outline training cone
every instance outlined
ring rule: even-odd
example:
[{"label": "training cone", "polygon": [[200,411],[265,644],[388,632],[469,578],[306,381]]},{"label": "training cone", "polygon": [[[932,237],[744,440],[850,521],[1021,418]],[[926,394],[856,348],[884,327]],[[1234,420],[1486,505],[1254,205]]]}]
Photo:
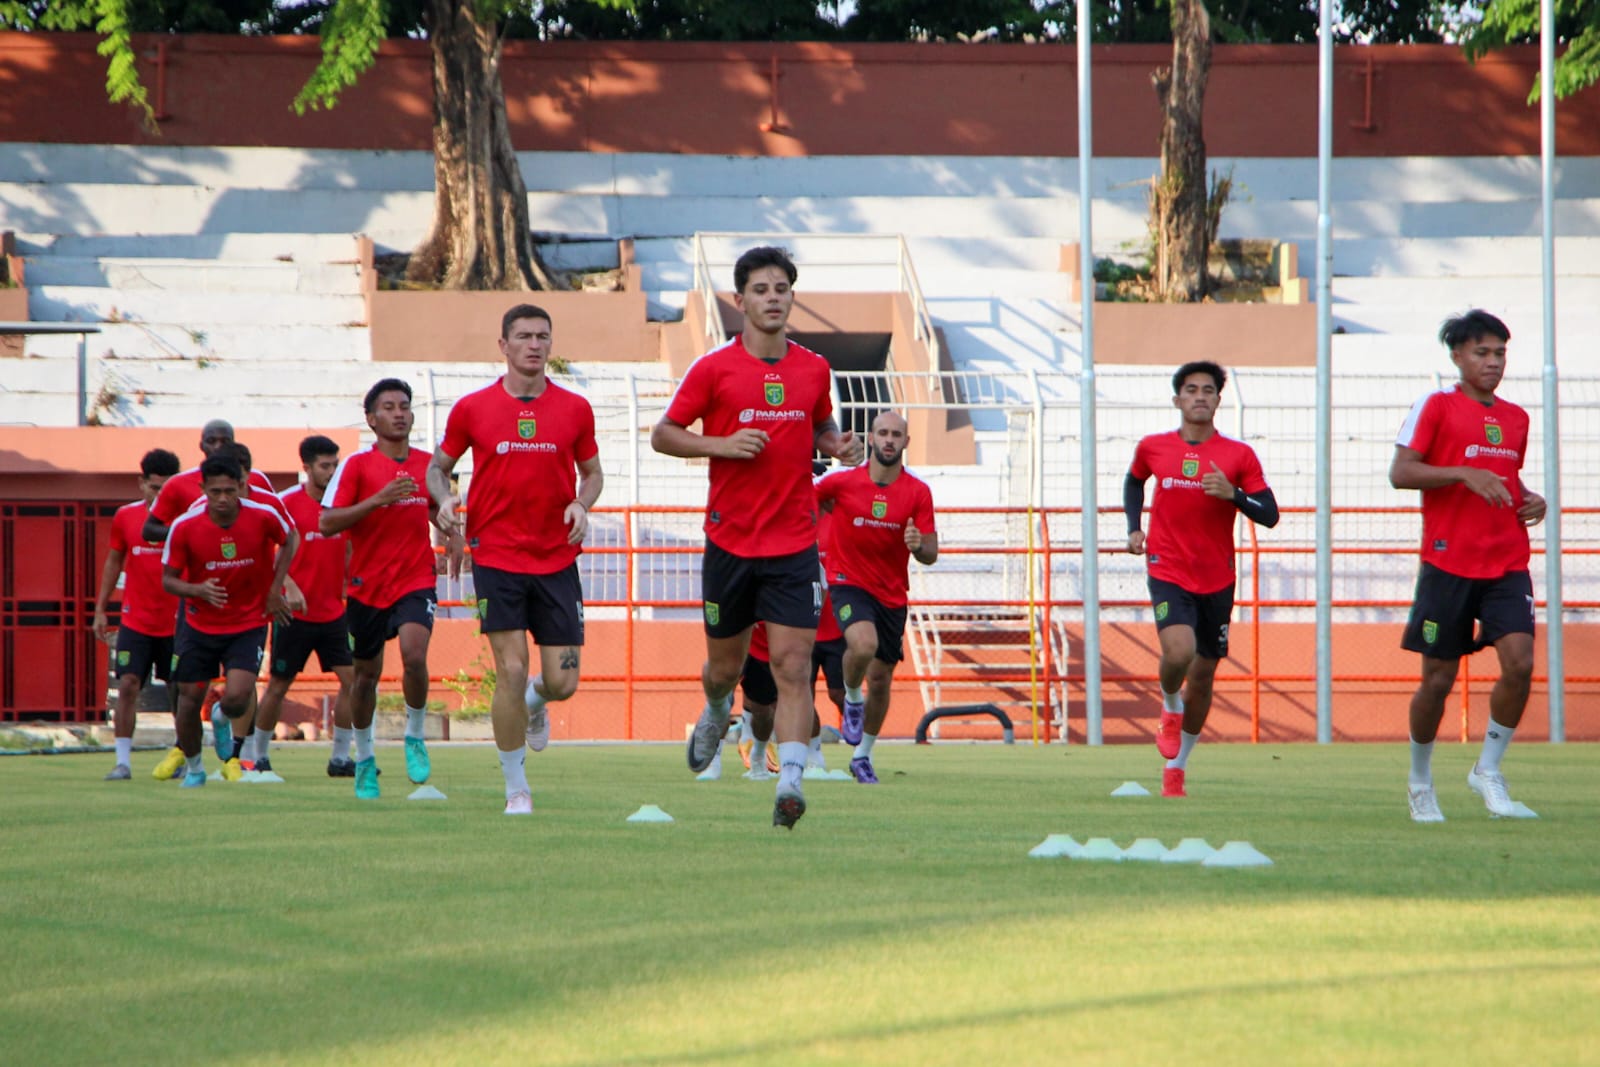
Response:
[{"label": "training cone", "polygon": [[816,767],[807,767],[802,774],[802,778],[808,780],[853,781],[853,776],[848,772],[841,769],[828,769]]},{"label": "training cone", "polygon": [[423,785],[416,789],[408,796],[407,800],[447,800],[447,795],[431,785]]},{"label": "training cone", "polygon": [[1120,862],[1123,858],[1121,849],[1110,838],[1102,837],[1096,837],[1088,840],[1077,855],[1073,856],[1074,859]]},{"label": "training cone", "polygon": [[672,823],[675,819],[656,805],[647,804],[642,806],[636,812],[627,817],[627,821],[645,823]]},{"label": "training cone", "polygon": [[1110,795],[1116,797],[1143,796],[1150,796],[1151,794],[1149,790],[1135,781],[1126,781],[1111,792]]},{"label": "training cone", "polygon": [[1512,801],[1512,813],[1505,815],[1491,815],[1492,818],[1527,819],[1538,819],[1539,815],[1520,801]]},{"label": "training cone", "polygon": [[274,772],[270,771],[263,772],[251,770],[243,773],[241,780],[243,782],[261,784],[279,784],[284,783],[284,779]]},{"label": "training cone", "polygon": [[1042,842],[1029,851],[1029,856],[1035,858],[1076,858],[1083,848],[1072,836],[1063,834],[1051,834]]},{"label": "training cone", "polygon": [[1122,851],[1123,860],[1158,862],[1165,856],[1167,849],[1158,839],[1150,838],[1139,838]]},{"label": "training cone", "polygon": [[1185,838],[1159,858],[1161,863],[1201,863],[1218,851],[1201,838]]},{"label": "training cone", "polygon": [[1248,842],[1242,841],[1228,841],[1213,854],[1202,861],[1202,866],[1213,867],[1251,867],[1272,866],[1274,862]]}]

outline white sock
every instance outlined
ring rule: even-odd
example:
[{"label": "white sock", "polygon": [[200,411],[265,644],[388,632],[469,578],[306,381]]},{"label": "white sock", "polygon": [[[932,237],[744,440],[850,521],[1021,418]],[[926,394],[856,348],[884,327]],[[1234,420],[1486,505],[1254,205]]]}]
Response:
[{"label": "white sock", "polygon": [[525,748],[519,748],[510,752],[497,750],[505,782],[506,795],[508,799],[516,793],[532,793],[525,774]]},{"label": "white sock", "polygon": [[1180,714],[1184,711],[1181,695],[1181,691],[1174,693],[1168,693],[1163,690],[1162,695],[1163,710],[1168,713],[1175,713]]},{"label": "white sock", "polygon": [[757,739],[753,739],[750,755],[750,770],[755,771],[765,770],[766,754],[768,742]]},{"label": "white sock", "polygon": [[780,789],[798,789],[803,775],[808,747],[807,742],[779,742],[778,747],[780,766],[780,777],[778,785]]},{"label": "white sock", "polygon": [[133,738],[115,738],[116,764],[125,767],[130,765]]},{"label": "white sock", "polygon": [[353,730],[353,737],[357,762],[373,759],[373,737],[374,727],[370,725],[365,728],[357,728]]},{"label": "white sock", "polygon": [[426,708],[414,708],[406,704],[406,715],[407,721],[404,733],[406,738],[415,738],[420,739],[424,737],[426,714]]},{"label": "white sock", "polygon": [[542,682],[542,674],[530,679],[524,691],[524,701],[531,715],[545,706],[545,698],[539,694],[538,689]]},{"label": "white sock", "polygon": [[354,732],[349,728],[335,726],[333,733],[333,741],[331,758],[335,760],[344,760],[348,759]]},{"label": "white sock", "polygon": [[845,691],[845,699],[852,703],[864,703],[864,690],[859,686],[852,687],[846,684]]},{"label": "white sock", "polygon": [[252,733],[253,751],[251,758],[256,761],[268,758],[269,746],[273,736],[273,732],[256,727]]},{"label": "white sock", "polygon": [[807,762],[811,765],[821,766],[825,763],[821,751],[821,738],[820,734],[809,739]]},{"label": "white sock", "polygon": [[741,744],[746,741],[754,742],[754,737],[752,723],[752,718],[750,712],[745,712],[741,714],[740,723],[740,740]]},{"label": "white sock", "polygon": [[1186,731],[1180,731],[1181,741],[1179,751],[1176,757],[1166,763],[1167,768],[1185,769],[1187,759],[1200,738],[1200,733],[1190,733]]},{"label": "white sock", "polygon": [[864,732],[860,743],[856,745],[853,754],[853,758],[870,758],[873,745],[877,738],[877,735]]},{"label": "white sock", "polygon": [[203,753],[190,757],[186,757],[186,774],[204,774]]},{"label": "white sock", "polygon": [[1477,767],[1480,772],[1498,772],[1505,752],[1512,740],[1515,728],[1501,725],[1491,718],[1486,729],[1482,750],[1477,762]]},{"label": "white sock", "polygon": [[1413,740],[1410,743],[1410,771],[1407,784],[1414,790],[1432,786],[1431,769],[1431,758],[1435,742],[1419,743]]},{"label": "white sock", "polygon": [[715,701],[708,699],[705,706],[708,711],[716,718],[726,719],[731,711],[733,700],[732,692]]}]

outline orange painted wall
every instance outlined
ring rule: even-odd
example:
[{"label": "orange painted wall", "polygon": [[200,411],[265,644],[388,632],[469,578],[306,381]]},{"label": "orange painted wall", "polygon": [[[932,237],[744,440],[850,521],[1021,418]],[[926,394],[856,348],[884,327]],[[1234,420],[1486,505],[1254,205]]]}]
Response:
[{"label": "orange painted wall", "polygon": [[[504,76],[513,141],[522,150],[796,156],[837,154],[1074,156],[1077,152],[1075,49],[1067,45],[511,43],[505,49]],[[93,34],[0,34],[0,139],[16,142],[195,145],[263,145],[363,149],[431,149],[431,80],[426,43],[386,41],[376,64],[334,110],[297,117],[288,106],[320,55],[317,38],[136,37],[142,76],[154,94],[165,52],[161,132],[146,132],[133,110],[104,101],[105,60],[96,55]],[[1350,46],[1336,50],[1334,151],[1341,156],[1538,154],[1538,113],[1525,102],[1537,69],[1536,48],[1511,49],[1469,64],[1450,46]],[[1316,48],[1285,46],[1219,46],[1215,51],[1205,118],[1208,151],[1217,156],[1314,156],[1316,149]],[[1165,45],[1094,48],[1096,154],[1153,157],[1160,123],[1148,75],[1171,60]],[[1558,141],[1563,155],[1600,155],[1600,89],[1591,89],[1557,105]],[[763,132],[775,109],[783,131]],[[770,87],[774,58],[778,74],[776,101]]]}]

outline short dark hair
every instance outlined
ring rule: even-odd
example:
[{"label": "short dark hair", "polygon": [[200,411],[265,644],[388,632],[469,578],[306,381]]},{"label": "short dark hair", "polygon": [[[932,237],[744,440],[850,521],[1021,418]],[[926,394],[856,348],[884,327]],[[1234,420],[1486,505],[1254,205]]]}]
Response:
[{"label": "short dark hair", "polygon": [[244,482],[244,475],[240,465],[231,455],[219,455],[209,457],[201,463],[200,470],[202,482],[210,478],[218,476],[227,476],[240,483]]},{"label": "short dark hair", "polygon": [[791,286],[796,282],[798,271],[787,250],[779,247],[767,246],[760,246],[750,249],[741,255],[735,263],[734,270],[735,292],[742,293],[752,272],[771,266],[777,266],[783,269]]},{"label": "short dark hair", "polygon": [[409,402],[412,398],[412,390],[409,384],[403,380],[396,378],[386,378],[377,382],[368,390],[363,403],[365,413],[371,414],[374,410],[377,399],[383,392],[396,391],[403,393]]},{"label": "short dark hair", "polygon": [[553,321],[549,313],[544,309],[535,305],[525,303],[514,306],[505,312],[502,318],[501,339],[508,339],[511,326],[516,321],[520,319],[543,319],[553,327]]},{"label": "short dark hair", "polygon": [[1461,315],[1447,319],[1440,328],[1439,339],[1444,345],[1452,350],[1462,344],[1476,341],[1486,336],[1493,336],[1503,342],[1508,342],[1511,336],[1508,328],[1502,320],[1490,313],[1481,309],[1473,309]]},{"label": "short dark hair", "polygon": [[329,437],[322,435],[312,435],[303,439],[298,446],[298,453],[302,463],[312,463],[316,458],[326,455],[337,455],[339,451],[339,445]]},{"label": "short dark hair", "polygon": [[250,450],[242,443],[235,441],[223,446],[213,455],[230,458],[244,472],[250,471],[253,466],[253,459]]},{"label": "short dark hair", "polygon": [[1202,360],[1187,362],[1178,369],[1172,380],[1174,395],[1180,394],[1185,379],[1200,372],[1209,375],[1213,380],[1216,390],[1220,393],[1223,389],[1227,378],[1226,371],[1218,364],[1211,361]]},{"label": "short dark hair", "polygon": [[142,457],[140,465],[141,475],[146,477],[155,476],[169,477],[178,473],[181,468],[179,459],[173,452],[157,448],[149,451]]}]

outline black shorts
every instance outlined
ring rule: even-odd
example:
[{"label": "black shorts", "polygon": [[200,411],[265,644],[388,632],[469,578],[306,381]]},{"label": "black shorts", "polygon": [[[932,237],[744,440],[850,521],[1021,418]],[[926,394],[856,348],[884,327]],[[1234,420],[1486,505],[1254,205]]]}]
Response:
[{"label": "black shorts", "polygon": [[868,591],[856,586],[834,584],[829,587],[834,614],[841,631],[866,619],[874,624],[877,635],[876,659],[892,666],[903,660],[903,639],[907,615],[906,607],[893,608],[883,605]]},{"label": "black shorts", "polygon": [[[1465,578],[1444,571],[1429,563],[1421,564],[1413,605],[1401,644],[1404,649],[1437,659],[1457,659],[1490,645],[1509,633],[1535,633],[1534,594],[1529,571],[1510,572],[1496,579]],[[1476,637],[1472,634],[1475,620],[1481,624]]]},{"label": "black shorts", "polygon": [[353,644],[346,617],[342,615],[332,621],[310,622],[297,619],[288,625],[274,622],[270,666],[270,677],[292,680],[304,669],[312,652],[316,652],[320,668],[325,673],[337,667],[351,666],[353,662],[352,648]]},{"label": "black shorts", "polygon": [[1158,632],[1172,625],[1186,625],[1195,633],[1197,655],[1207,659],[1222,660],[1228,656],[1228,634],[1235,589],[1232,583],[1221,590],[1206,594],[1195,594],[1171,582],[1150,578],[1148,582]]},{"label": "black shorts", "polygon": [[413,623],[425,626],[431,633],[436,609],[436,595],[433,589],[423,589],[407,593],[386,608],[373,608],[353,598],[347,599],[346,614],[350,637],[350,646],[354,659],[367,660],[381,657],[385,643],[397,636],[402,625]]},{"label": "black shorts", "polygon": [[[747,703],[774,705],[777,700],[777,689],[769,662],[747,655],[741,677],[740,687]],[[814,688],[817,670],[821,670],[829,689],[843,689],[843,656],[847,644],[843,638],[814,643],[812,654],[812,683]]]},{"label": "black shorts", "polygon": [[226,634],[213,634],[200,631],[191,626],[182,627],[176,637],[176,662],[172,680],[179,684],[207,683],[231,670],[244,670],[254,674],[259,672],[267,641],[267,627],[263,625],[246,631]]},{"label": "black shorts", "polygon": [[584,616],[581,581],[577,564],[573,563],[563,570],[547,574],[527,574],[493,568],[478,563],[473,569],[476,604],[482,633],[528,630],[538,646],[582,646],[584,642]]},{"label": "black shorts", "polygon": [[141,685],[148,684],[152,676],[164,681],[170,680],[175,662],[175,640],[173,636],[153,637],[123,625],[118,629],[113,660],[113,672],[118,679],[131,675],[136,677]]},{"label": "black shorts", "polygon": [[820,618],[823,589],[818,554],[815,544],[790,555],[767,557],[743,557],[727,552],[708,540],[704,554],[702,578],[705,632],[713,638],[736,636],[759,620],[778,625],[815,630]]}]

